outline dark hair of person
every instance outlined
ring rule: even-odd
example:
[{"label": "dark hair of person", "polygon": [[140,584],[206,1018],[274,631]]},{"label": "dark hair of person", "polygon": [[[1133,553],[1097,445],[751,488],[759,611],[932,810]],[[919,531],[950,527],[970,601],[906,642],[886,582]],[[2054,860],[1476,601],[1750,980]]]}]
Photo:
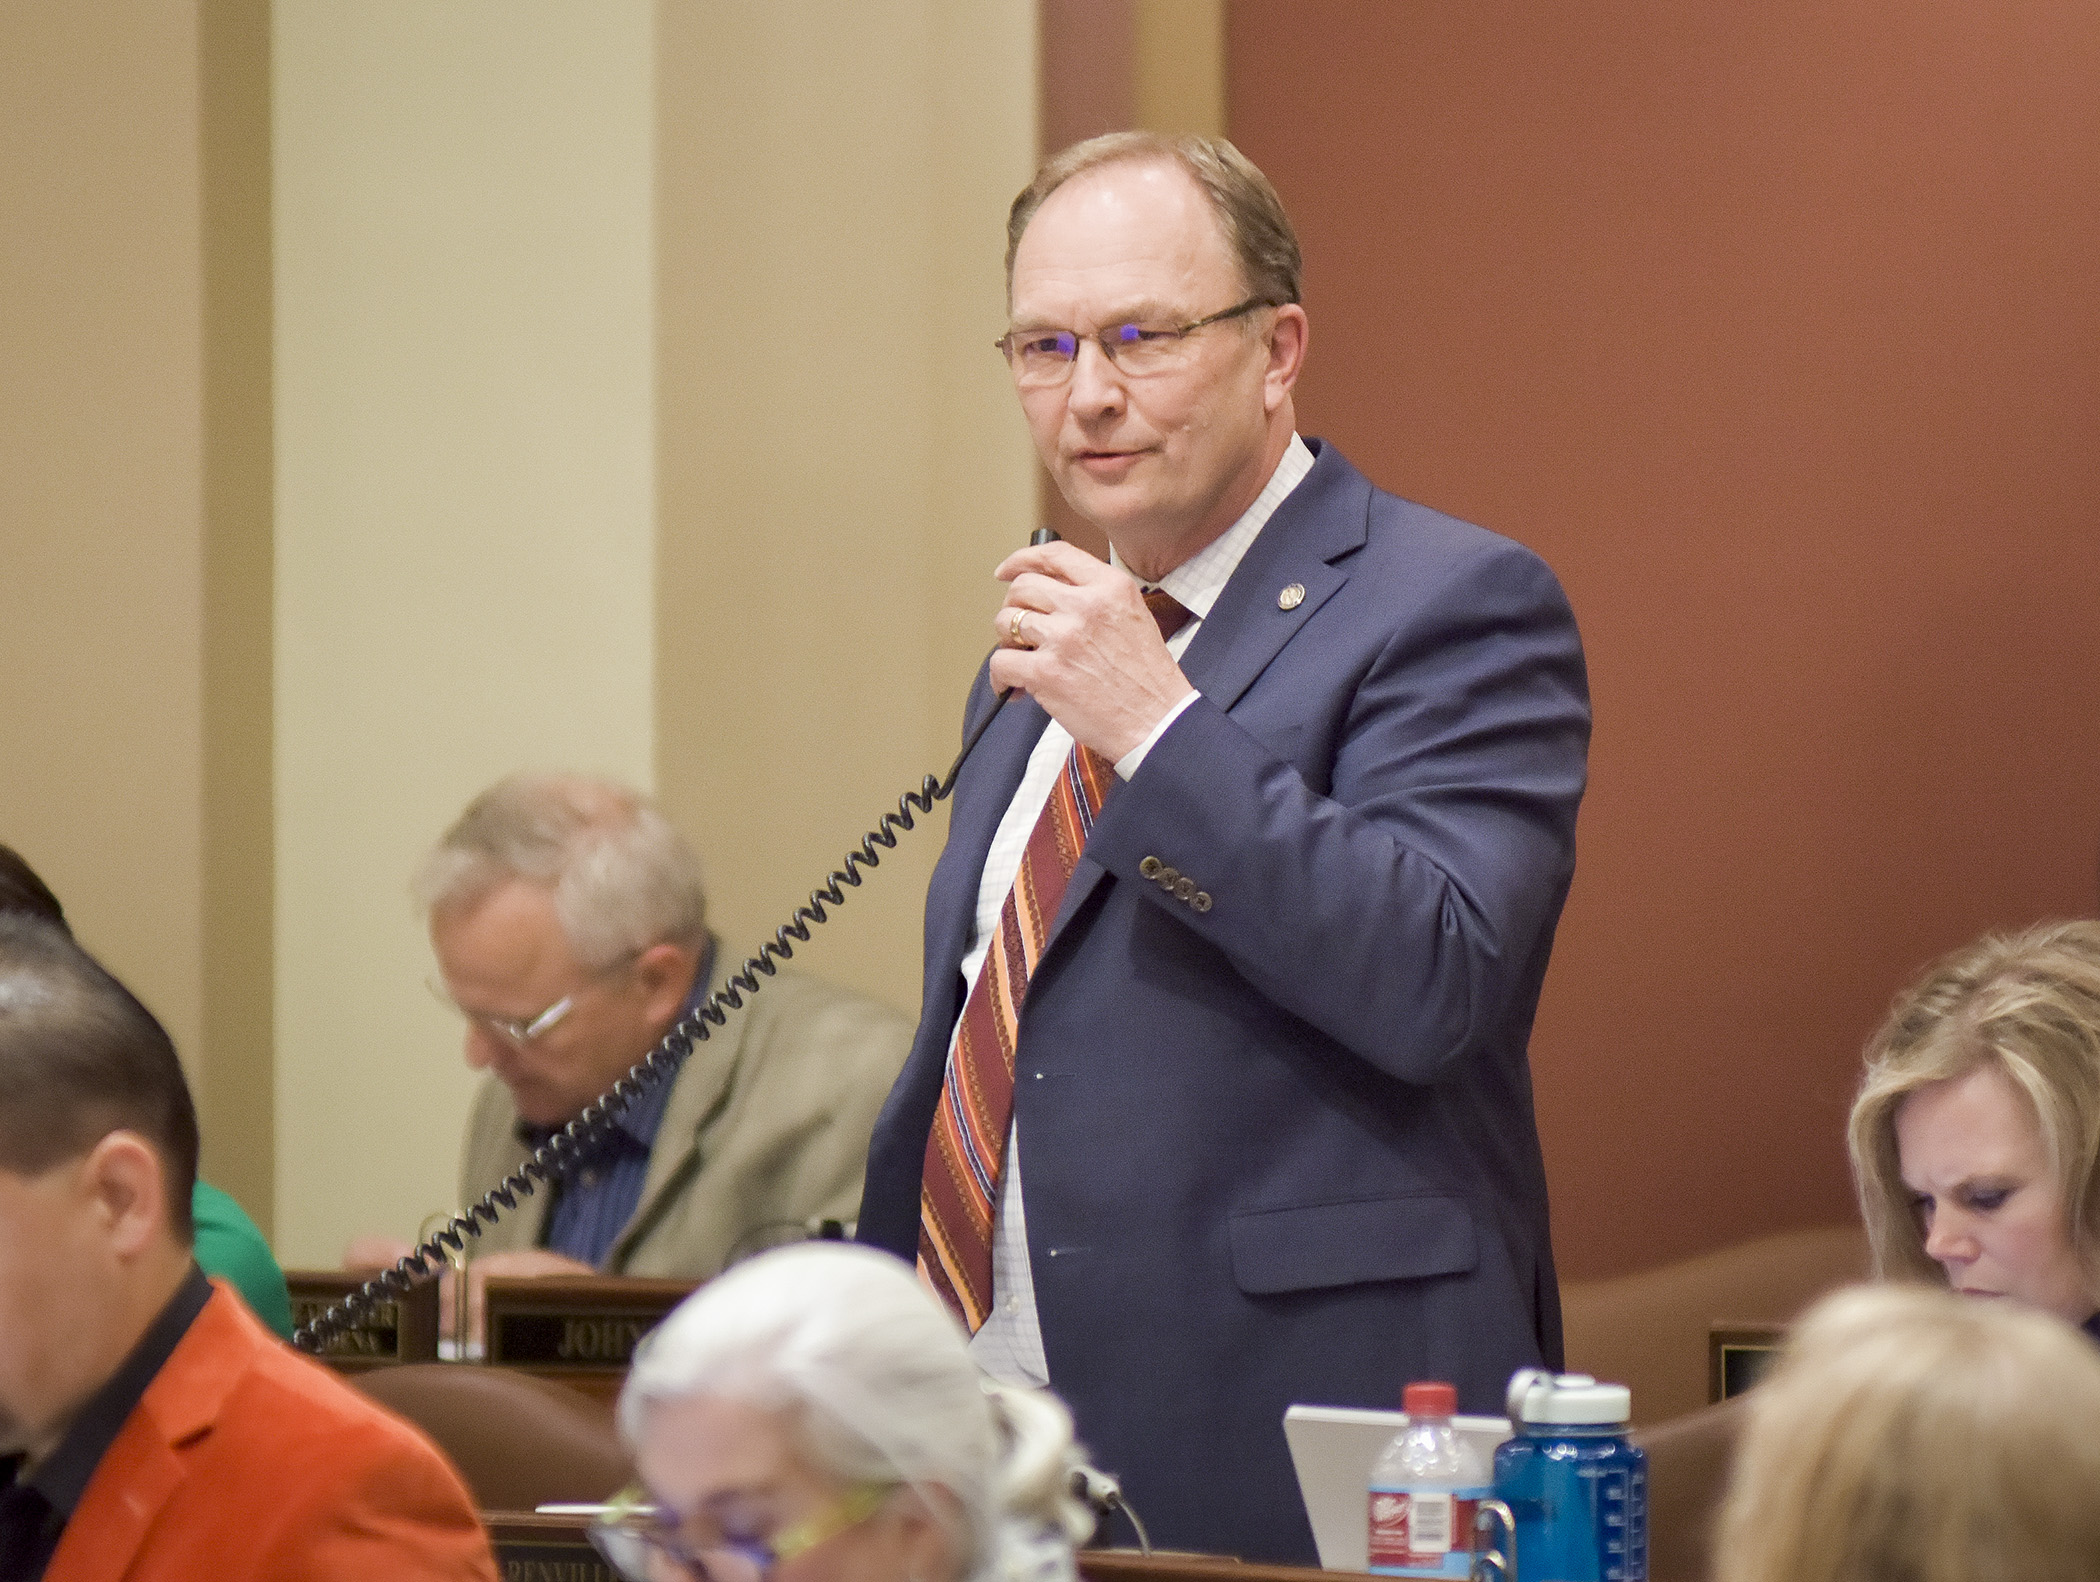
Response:
[{"label": "dark hair of person", "polygon": [[55,895],[25,859],[10,846],[0,843],[0,913],[19,913],[44,919],[70,935],[71,930],[65,919],[62,907]]},{"label": "dark hair of person", "polygon": [[199,1133],[193,1101],[173,1044],[157,1020],[131,993],[51,921],[20,913],[0,913],[0,1169],[30,1177],[84,1155],[113,1130],[130,1130],[146,1140],[161,1160],[171,1226],[182,1245],[193,1243],[192,1196],[198,1163]]}]

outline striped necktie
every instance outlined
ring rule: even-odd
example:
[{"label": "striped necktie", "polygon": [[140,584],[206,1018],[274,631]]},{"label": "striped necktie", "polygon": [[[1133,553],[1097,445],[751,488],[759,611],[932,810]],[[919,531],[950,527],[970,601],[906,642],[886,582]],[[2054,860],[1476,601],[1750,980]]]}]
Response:
[{"label": "striped necktie", "polygon": [[[991,1311],[991,1254],[995,1209],[1013,1108],[1013,1074],[1020,1016],[1030,980],[1082,849],[1115,779],[1113,765],[1092,749],[1074,745],[1030,836],[951,1049],[924,1161],[918,1265],[921,1276],[975,1334]],[[1190,619],[1190,612],[1161,589],[1143,595],[1164,637],[1170,637]]]}]

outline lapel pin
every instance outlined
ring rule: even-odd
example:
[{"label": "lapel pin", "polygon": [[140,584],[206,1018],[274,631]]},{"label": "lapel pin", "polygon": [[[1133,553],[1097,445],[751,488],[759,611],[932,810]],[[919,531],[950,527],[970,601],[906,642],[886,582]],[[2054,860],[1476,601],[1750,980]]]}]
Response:
[{"label": "lapel pin", "polygon": [[1277,605],[1279,609],[1286,612],[1297,608],[1303,601],[1306,590],[1302,584],[1294,582],[1283,588],[1277,596]]}]

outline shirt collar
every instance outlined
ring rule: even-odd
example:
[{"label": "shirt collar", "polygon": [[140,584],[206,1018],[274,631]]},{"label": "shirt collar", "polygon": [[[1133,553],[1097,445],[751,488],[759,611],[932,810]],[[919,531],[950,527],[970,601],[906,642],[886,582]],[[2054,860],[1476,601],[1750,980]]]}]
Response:
[{"label": "shirt collar", "polygon": [[55,1450],[26,1481],[60,1513],[71,1516],[101,1460],[152,1383],[213,1294],[213,1287],[193,1261],[182,1284],[148,1327],[121,1366],[83,1405]]},{"label": "shirt collar", "polygon": [[[1229,529],[1189,559],[1165,574],[1158,584],[1199,620],[1206,618],[1233,573],[1276,509],[1313,467],[1316,458],[1300,436],[1295,433],[1261,492]],[[1111,563],[1121,567],[1122,563],[1111,548]]]}]

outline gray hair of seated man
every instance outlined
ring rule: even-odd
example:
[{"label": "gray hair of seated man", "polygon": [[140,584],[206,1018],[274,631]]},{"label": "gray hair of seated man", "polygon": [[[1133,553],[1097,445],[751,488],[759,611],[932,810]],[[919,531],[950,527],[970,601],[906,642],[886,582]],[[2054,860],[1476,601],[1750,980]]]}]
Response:
[{"label": "gray hair of seated man", "polygon": [[1946,1582],[2018,1577],[2023,1582],[2090,1582],[2100,1571],[2100,1443],[2100,1350],[2064,1321],[2043,1313],[1916,1285],[1854,1287],[1823,1300],[1798,1324],[1780,1361],[1748,1397],[1749,1413],[1716,1538],[1715,1582],[1856,1582],[1877,1577]]},{"label": "gray hair of seated man", "polygon": [[619,1401],[620,1429],[631,1446],[638,1443],[652,1407],[661,1401],[706,1394],[791,1414],[811,1469],[842,1483],[891,1482],[946,1490],[965,1517],[963,1574],[997,1549],[1001,1525],[1012,1517],[1060,1530],[1075,1543],[1092,1531],[1092,1518],[1071,1492],[1072,1473],[1080,1464],[1067,1410],[1052,1395],[995,1385],[980,1372],[954,1319],[900,1261],[871,1249],[814,1241],[769,1252],[729,1270],[683,1303],[642,1345]]},{"label": "gray hair of seated man", "polygon": [[507,778],[476,797],[425,858],[412,881],[413,896],[427,912],[440,912],[472,903],[505,880],[521,879],[551,887],[560,924],[580,963],[600,970],[664,941],[699,951],[707,938],[701,863],[681,835],[642,793],[610,779],[572,774],[521,774]]}]

